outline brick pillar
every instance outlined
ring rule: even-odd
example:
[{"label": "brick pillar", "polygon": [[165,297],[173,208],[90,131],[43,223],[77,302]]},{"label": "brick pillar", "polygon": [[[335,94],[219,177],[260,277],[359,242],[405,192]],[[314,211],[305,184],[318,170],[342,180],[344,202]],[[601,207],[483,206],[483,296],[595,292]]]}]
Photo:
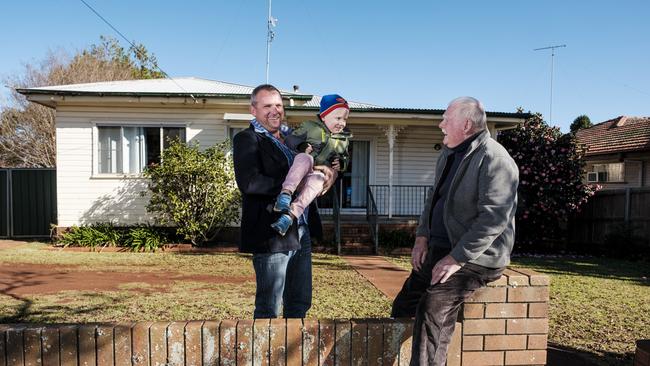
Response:
[{"label": "brick pillar", "polygon": [[462,315],[463,319],[462,340],[462,365],[544,365],[546,361],[546,350],[548,327],[549,277],[526,269],[507,269],[500,279],[479,290],[466,302]]}]

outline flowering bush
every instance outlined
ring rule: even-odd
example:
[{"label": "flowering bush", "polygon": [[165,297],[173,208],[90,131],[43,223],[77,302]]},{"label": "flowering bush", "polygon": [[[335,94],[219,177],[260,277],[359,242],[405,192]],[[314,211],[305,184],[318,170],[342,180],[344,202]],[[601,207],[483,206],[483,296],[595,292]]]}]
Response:
[{"label": "flowering bush", "polygon": [[585,165],[584,158],[585,150],[578,145],[574,135],[561,133],[558,127],[550,127],[542,119],[541,114],[535,114],[516,129],[500,132],[497,139],[509,152],[519,167],[519,177],[517,223],[517,244],[519,248],[530,249],[561,237],[562,233],[561,228],[571,213],[576,211],[601,187],[583,183],[583,178]]}]

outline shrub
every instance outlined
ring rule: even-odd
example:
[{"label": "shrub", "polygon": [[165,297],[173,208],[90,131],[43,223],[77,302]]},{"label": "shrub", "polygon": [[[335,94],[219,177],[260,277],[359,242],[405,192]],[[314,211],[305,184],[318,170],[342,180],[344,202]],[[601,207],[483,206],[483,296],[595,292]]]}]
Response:
[{"label": "shrub", "polygon": [[128,248],[133,251],[155,251],[163,246],[168,240],[166,235],[161,229],[150,226],[139,226],[137,227],[131,228],[125,236],[124,244],[123,246]]},{"label": "shrub", "polygon": [[120,227],[116,226],[112,223],[96,223],[86,226],[73,226],[66,232],[60,235],[57,241],[65,246],[63,247],[72,246],[89,247],[93,248],[110,246],[125,247],[133,251],[155,251],[163,246],[168,240],[165,229],[151,226],[146,226]]},{"label": "shrub", "polygon": [[238,219],[241,201],[240,194],[235,182],[233,163],[228,142],[220,143],[203,151],[199,150],[198,143],[188,144],[177,141],[170,141],[170,146],[164,150],[160,164],[153,164],[145,169],[144,175],[150,179],[149,188],[151,195],[147,210],[155,215],[162,225],[177,226],[177,232],[197,246],[214,239],[222,228]]},{"label": "shrub", "polygon": [[378,234],[379,243],[381,247],[385,249],[387,253],[390,253],[397,248],[406,247],[412,247],[415,241],[415,233],[411,230],[398,229],[394,230],[380,230]]},{"label": "shrub", "polygon": [[[620,223],[613,226],[609,232],[605,235],[603,245],[597,245],[600,252],[609,256],[630,259],[646,259],[650,258],[650,240],[643,235],[643,225],[627,223]],[[620,250],[623,245],[626,250]],[[590,249],[593,253],[593,248]]]},{"label": "shrub", "polygon": [[121,243],[122,237],[122,232],[111,223],[95,223],[88,226],[73,226],[66,232],[61,235],[58,241],[66,246],[73,245],[95,248],[99,246],[103,247],[110,246],[117,246]]}]

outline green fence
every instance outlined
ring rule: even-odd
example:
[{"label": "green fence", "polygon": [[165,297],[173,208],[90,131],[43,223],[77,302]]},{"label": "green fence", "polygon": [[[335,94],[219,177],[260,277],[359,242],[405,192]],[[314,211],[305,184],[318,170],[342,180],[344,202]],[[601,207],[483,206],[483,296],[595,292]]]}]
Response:
[{"label": "green fence", "polygon": [[9,172],[6,170],[0,170],[0,231],[0,237],[8,237],[9,235],[10,218],[9,215],[9,206],[8,204],[10,199],[8,185],[8,176]]},{"label": "green fence", "polygon": [[57,213],[56,196],[56,169],[35,168],[33,169],[0,169],[0,211],[1,215],[0,220],[0,237],[13,238],[40,237],[49,237],[51,224],[56,224]]}]

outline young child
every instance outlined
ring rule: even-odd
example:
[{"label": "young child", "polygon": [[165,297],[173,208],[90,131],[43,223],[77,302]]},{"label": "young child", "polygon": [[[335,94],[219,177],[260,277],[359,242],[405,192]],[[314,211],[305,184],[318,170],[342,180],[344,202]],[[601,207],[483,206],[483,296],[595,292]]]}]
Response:
[{"label": "young child", "polygon": [[[325,179],[324,173],[312,170],[315,165],[326,165],[331,167],[332,162],[338,158],[341,172],[346,169],[349,157],[348,150],[349,140],[353,135],[345,129],[349,113],[349,106],[345,99],[336,94],[330,94],[322,97],[317,121],[307,121],[285,138],[285,142],[291,149],[298,152],[282,186],[282,190],[276,199],[274,211],[283,213],[276,222],[271,225],[274,230],[284,236],[295,218],[300,217],[308,205],[322,192]],[[292,195],[298,190],[297,198],[292,203]]]}]

